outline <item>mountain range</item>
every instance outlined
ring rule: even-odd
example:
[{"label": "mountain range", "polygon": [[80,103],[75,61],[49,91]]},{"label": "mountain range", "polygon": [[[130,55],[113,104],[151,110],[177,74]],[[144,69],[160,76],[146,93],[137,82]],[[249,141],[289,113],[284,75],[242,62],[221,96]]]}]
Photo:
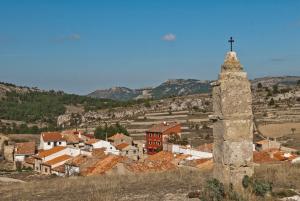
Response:
[{"label": "mountain range", "polygon": [[[159,99],[168,97],[177,96],[187,95],[201,93],[209,93],[211,89],[210,83],[214,80],[208,80],[186,79],[172,79],[164,82],[157,87],[142,89],[132,89],[124,87],[116,87],[108,89],[97,90],[87,95],[87,96],[95,98],[104,98],[123,101],[135,99],[150,98]],[[283,76],[279,77],[268,77],[258,78],[251,80],[252,87],[256,87],[259,82],[265,87],[269,87],[275,85],[282,85],[286,86],[290,85],[294,85],[300,80],[300,76]]]}]

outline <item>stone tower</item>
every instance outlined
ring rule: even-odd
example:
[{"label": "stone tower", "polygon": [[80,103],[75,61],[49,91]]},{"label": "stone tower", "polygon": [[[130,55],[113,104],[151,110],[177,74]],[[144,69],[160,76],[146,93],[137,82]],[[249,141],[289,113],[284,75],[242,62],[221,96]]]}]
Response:
[{"label": "stone tower", "polygon": [[243,67],[242,66],[237,58],[236,53],[231,51],[227,53],[224,63],[221,68],[221,72],[217,81],[213,85],[213,105],[214,115],[211,117],[214,123],[213,125],[214,145],[213,149],[214,171],[213,173],[215,178],[222,182],[227,188],[231,183],[236,190],[242,188],[242,180],[245,175],[252,176],[253,172],[253,124],[252,101],[250,83],[247,77],[247,73],[243,71]]}]

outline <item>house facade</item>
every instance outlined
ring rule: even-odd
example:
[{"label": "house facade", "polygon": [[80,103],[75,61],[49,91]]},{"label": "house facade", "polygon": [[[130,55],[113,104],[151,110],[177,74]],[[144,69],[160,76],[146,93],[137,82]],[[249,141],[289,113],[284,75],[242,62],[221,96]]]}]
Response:
[{"label": "house facade", "polygon": [[116,146],[116,148],[120,151],[120,155],[123,156],[125,156],[133,160],[139,160],[139,149],[135,146],[131,145],[133,144],[122,143]]},{"label": "house facade", "polygon": [[17,162],[24,162],[27,157],[34,155],[36,150],[36,146],[35,142],[25,142],[21,143],[17,143],[15,144],[14,155],[14,161]]},{"label": "house facade", "polygon": [[96,149],[105,148],[105,152],[106,154],[109,153],[116,155],[119,155],[119,150],[117,150],[115,146],[113,146],[110,142],[102,140],[96,139],[92,139],[86,142],[85,143],[85,149],[91,151],[94,149]]},{"label": "house facade", "polygon": [[151,155],[152,154],[154,154],[163,149],[163,143],[167,141],[169,137],[169,136],[174,134],[180,136],[181,136],[181,127],[180,123],[174,122],[169,122],[171,123],[165,122],[163,122],[163,123],[152,126],[149,130],[146,131],[146,145],[147,153]]},{"label": "house facade", "polygon": [[42,132],[40,138],[40,145],[39,149],[44,150],[48,150],[53,148],[57,146],[61,146],[63,147],[67,146],[67,143],[62,134],[58,132]]}]

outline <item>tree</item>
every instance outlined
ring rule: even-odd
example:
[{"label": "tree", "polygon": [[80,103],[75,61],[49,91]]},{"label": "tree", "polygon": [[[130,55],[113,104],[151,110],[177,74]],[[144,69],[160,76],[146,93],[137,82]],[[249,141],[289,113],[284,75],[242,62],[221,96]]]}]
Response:
[{"label": "tree", "polygon": [[117,133],[123,133],[125,135],[129,135],[128,131],[121,125],[117,122],[116,125],[112,125],[108,126],[107,125],[106,123],[104,127],[100,126],[99,126],[95,129],[95,133],[94,134],[97,139],[100,139],[105,140],[107,134],[107,137],[110,137]]},{"label": "tree", "polygon": [[276,84],[274,85],[273,86],[273,93],[275,94],[279,93],[278,89],[278,85]]},{"label": "tree", "polygon": [[291,128],[292,135],[293,134],[294,134],[296,130],[296,128]]},{"label": "tree", "polygon": [[270,107],[271,106],[275,105],[275,102],[273,98],[272,97],[269,103]]},{"label": "tree", "polygon": [[261,83],[258,83],[257,86],[258,89],[262,89],[262,87],[263,87]]},{"label": "tree", "polygon": [[300,80],[298,80],[297,83],[298,86],[300,86]]}]

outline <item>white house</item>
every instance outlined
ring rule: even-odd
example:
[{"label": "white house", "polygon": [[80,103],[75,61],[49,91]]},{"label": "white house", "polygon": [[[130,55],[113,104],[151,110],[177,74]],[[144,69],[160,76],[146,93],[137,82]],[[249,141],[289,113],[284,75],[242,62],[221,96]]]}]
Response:
[{"label": "white house", "polygon": [[175,154],[184,154],[189,155],[191,156],[186,159],[189,160],[202,159],[211,158],[213,157],[212,153],[206,152],[201,151],[193,149],[189,147],[184,147],[180,145],[172,144],[164,144],[164,150],[166,150],[170,151]]},{"label": "white house", "polygon": [[116,155],[120,155],[119,150],[115,149],[117,148],[113,146],[110,142],[102,140],[96,139],[90,139],[89,141],[85,142],[85,149],[90,150],[88,151],[92,151],[94,149],[104,148],[106,149],[105,152],[106,154],[110,153]]},{"label": "white house", "polygon": [[[34,170],[40,172],[49,173],[50,170],[51,172],[51,168],[53,168],[63,164],[65,162],[72,157],[76,157],[76,156],[80,155],[81,150],[79,149],[67,147],[56,146],[51,149],[47,150],[41,151],[36,155],[32,156],[35,158]],[[45,169],[45,165],[48,165],[48,168],[51,163],[49,171]]]},{"label": "white house", "polygon": [[35,146],[35,142],[33,141],[34,142],[29,142],[17,143],[15,144],[14,155],[14,161],[24,162],[25,158],[35,154],[36,147]]},{"label": "white house", "polygon": [[57,132],[42,132],[40,138],[40,149],[44,150],[48,150],[54,147],[59,146],[63,146],[63,147],[67,146],[66,140],[61,133]]}]

